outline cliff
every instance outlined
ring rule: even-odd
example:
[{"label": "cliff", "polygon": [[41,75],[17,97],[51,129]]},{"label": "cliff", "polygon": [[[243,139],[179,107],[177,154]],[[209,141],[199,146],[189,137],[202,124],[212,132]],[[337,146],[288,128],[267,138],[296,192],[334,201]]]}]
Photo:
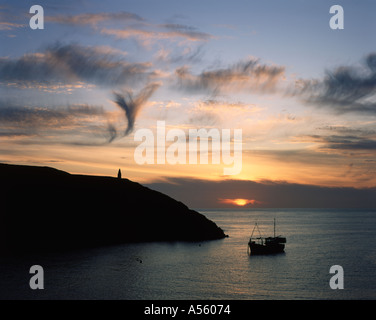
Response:
[{"label": "cliff", "polygon": [[0,215],[0,247],[8,251],[28,251],[68,249],[130,242],[151,241],[198,241],[224,238],[225,234],[216,224],[197,212],[190,209],[182,203],[163,194],[126,179],[107,177],[75,175],[48,167],[25,166],[0,164],[0,189],[2,201]]}]

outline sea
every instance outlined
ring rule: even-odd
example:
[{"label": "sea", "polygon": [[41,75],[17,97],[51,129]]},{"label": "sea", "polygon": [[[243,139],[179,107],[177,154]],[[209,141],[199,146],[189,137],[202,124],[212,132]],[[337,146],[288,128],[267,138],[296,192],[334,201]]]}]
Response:
[{"label": "sea", "polygon": [[[126,244],[66,252],[28,255],[21,257],[14,256],[0,257],[0,299],[56,299],[105,300],[109,299],[134,300],[328,300],[371,300],[376,298],[376,210],[361,209],[267,209],[217,210],[198,210],[224,230],[229,237],[219,240],[196,242],[171,242]],[[274,218],[276,222],[276,234],[287,237],[285,253],[263,256],[252,256],[247,253],[247,244],[256,222],[263,236],[272,236],[274,232]],[[30,268],[33,264],[43,267],[43,289],[32,290],[29,285],[35,273],[30,273]],[[343,279],[343,288],[331,289],[331,280],[338,284]],[[330,272],[332,266],[340,266],[344,274]]]}]

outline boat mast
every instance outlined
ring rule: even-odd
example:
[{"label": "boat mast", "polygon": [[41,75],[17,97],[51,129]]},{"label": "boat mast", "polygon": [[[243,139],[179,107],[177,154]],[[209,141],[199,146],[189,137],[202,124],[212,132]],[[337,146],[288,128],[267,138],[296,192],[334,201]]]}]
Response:
[{"label": "boat mast", "polygon": [[274,219],[274,239],[275,237],[275,217]]}]

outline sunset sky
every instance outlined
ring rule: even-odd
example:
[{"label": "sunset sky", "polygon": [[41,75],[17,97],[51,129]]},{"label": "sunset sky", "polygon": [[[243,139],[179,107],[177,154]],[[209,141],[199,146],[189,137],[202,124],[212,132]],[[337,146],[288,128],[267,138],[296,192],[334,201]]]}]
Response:
[{"label": "sunset sky", "polygon": [[[73,173],[116,176],[120,167],[123,176],[167,193],[194,206],[294,206],[286,198],[299,194],[298,189],[308,198],[299,205],[311,205],[315,192],[333,196],[337,205],[352,206],[374,204],[376,181],[376,3],[372,1],[308,1],[302,0],[274,1],[112,1],[0,1],[0,162],[8,163],[50,166]],[[179,129],[188,135],[189,129],[232,129],[242,129],[242,170],[238,175],[224,176],[225,164],[148,164],[138,165],[133,157],[139,142],[133,139],[138,129],[149,129],[156,135],[157,121],[165,121],[166,130]],[[334,4],[342,5],[344,10],[344,30],[331,30],[329,7]],[[44,8],[44,30],[31,30],[29,9],[36,3]],[[131,98],[134,108],[130,115],[116,102],[118,97]]]}]

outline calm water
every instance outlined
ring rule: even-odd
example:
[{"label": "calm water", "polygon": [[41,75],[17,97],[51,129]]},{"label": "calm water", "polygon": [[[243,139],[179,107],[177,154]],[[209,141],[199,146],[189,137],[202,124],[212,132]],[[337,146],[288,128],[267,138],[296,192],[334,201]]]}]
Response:
[{"label": "calm water", "polygon": [[[0,299],[207,299],[376,299],[376,212],[368,210],[315,210],[269,209],[256,211],[204,210],[199,211],[223,228],[230,237],[222,240],[197,243],[151,243],[133,244],[44,256],[33,256],[21,259],[11,258],[0,258]],[[272,256],[247,256],[247,242],[256,220],[264,235],[273,235],[273,217],[277,222],[277,233],[287,237],[286,253]],[[31,290],[29,286],[29,267],[37,263],[44,268],[45,278],[45,290]],[[330,277],[329,270],[332,265],[341,265],[344,270],[344,290],[332,290],[329,286]]]}]

